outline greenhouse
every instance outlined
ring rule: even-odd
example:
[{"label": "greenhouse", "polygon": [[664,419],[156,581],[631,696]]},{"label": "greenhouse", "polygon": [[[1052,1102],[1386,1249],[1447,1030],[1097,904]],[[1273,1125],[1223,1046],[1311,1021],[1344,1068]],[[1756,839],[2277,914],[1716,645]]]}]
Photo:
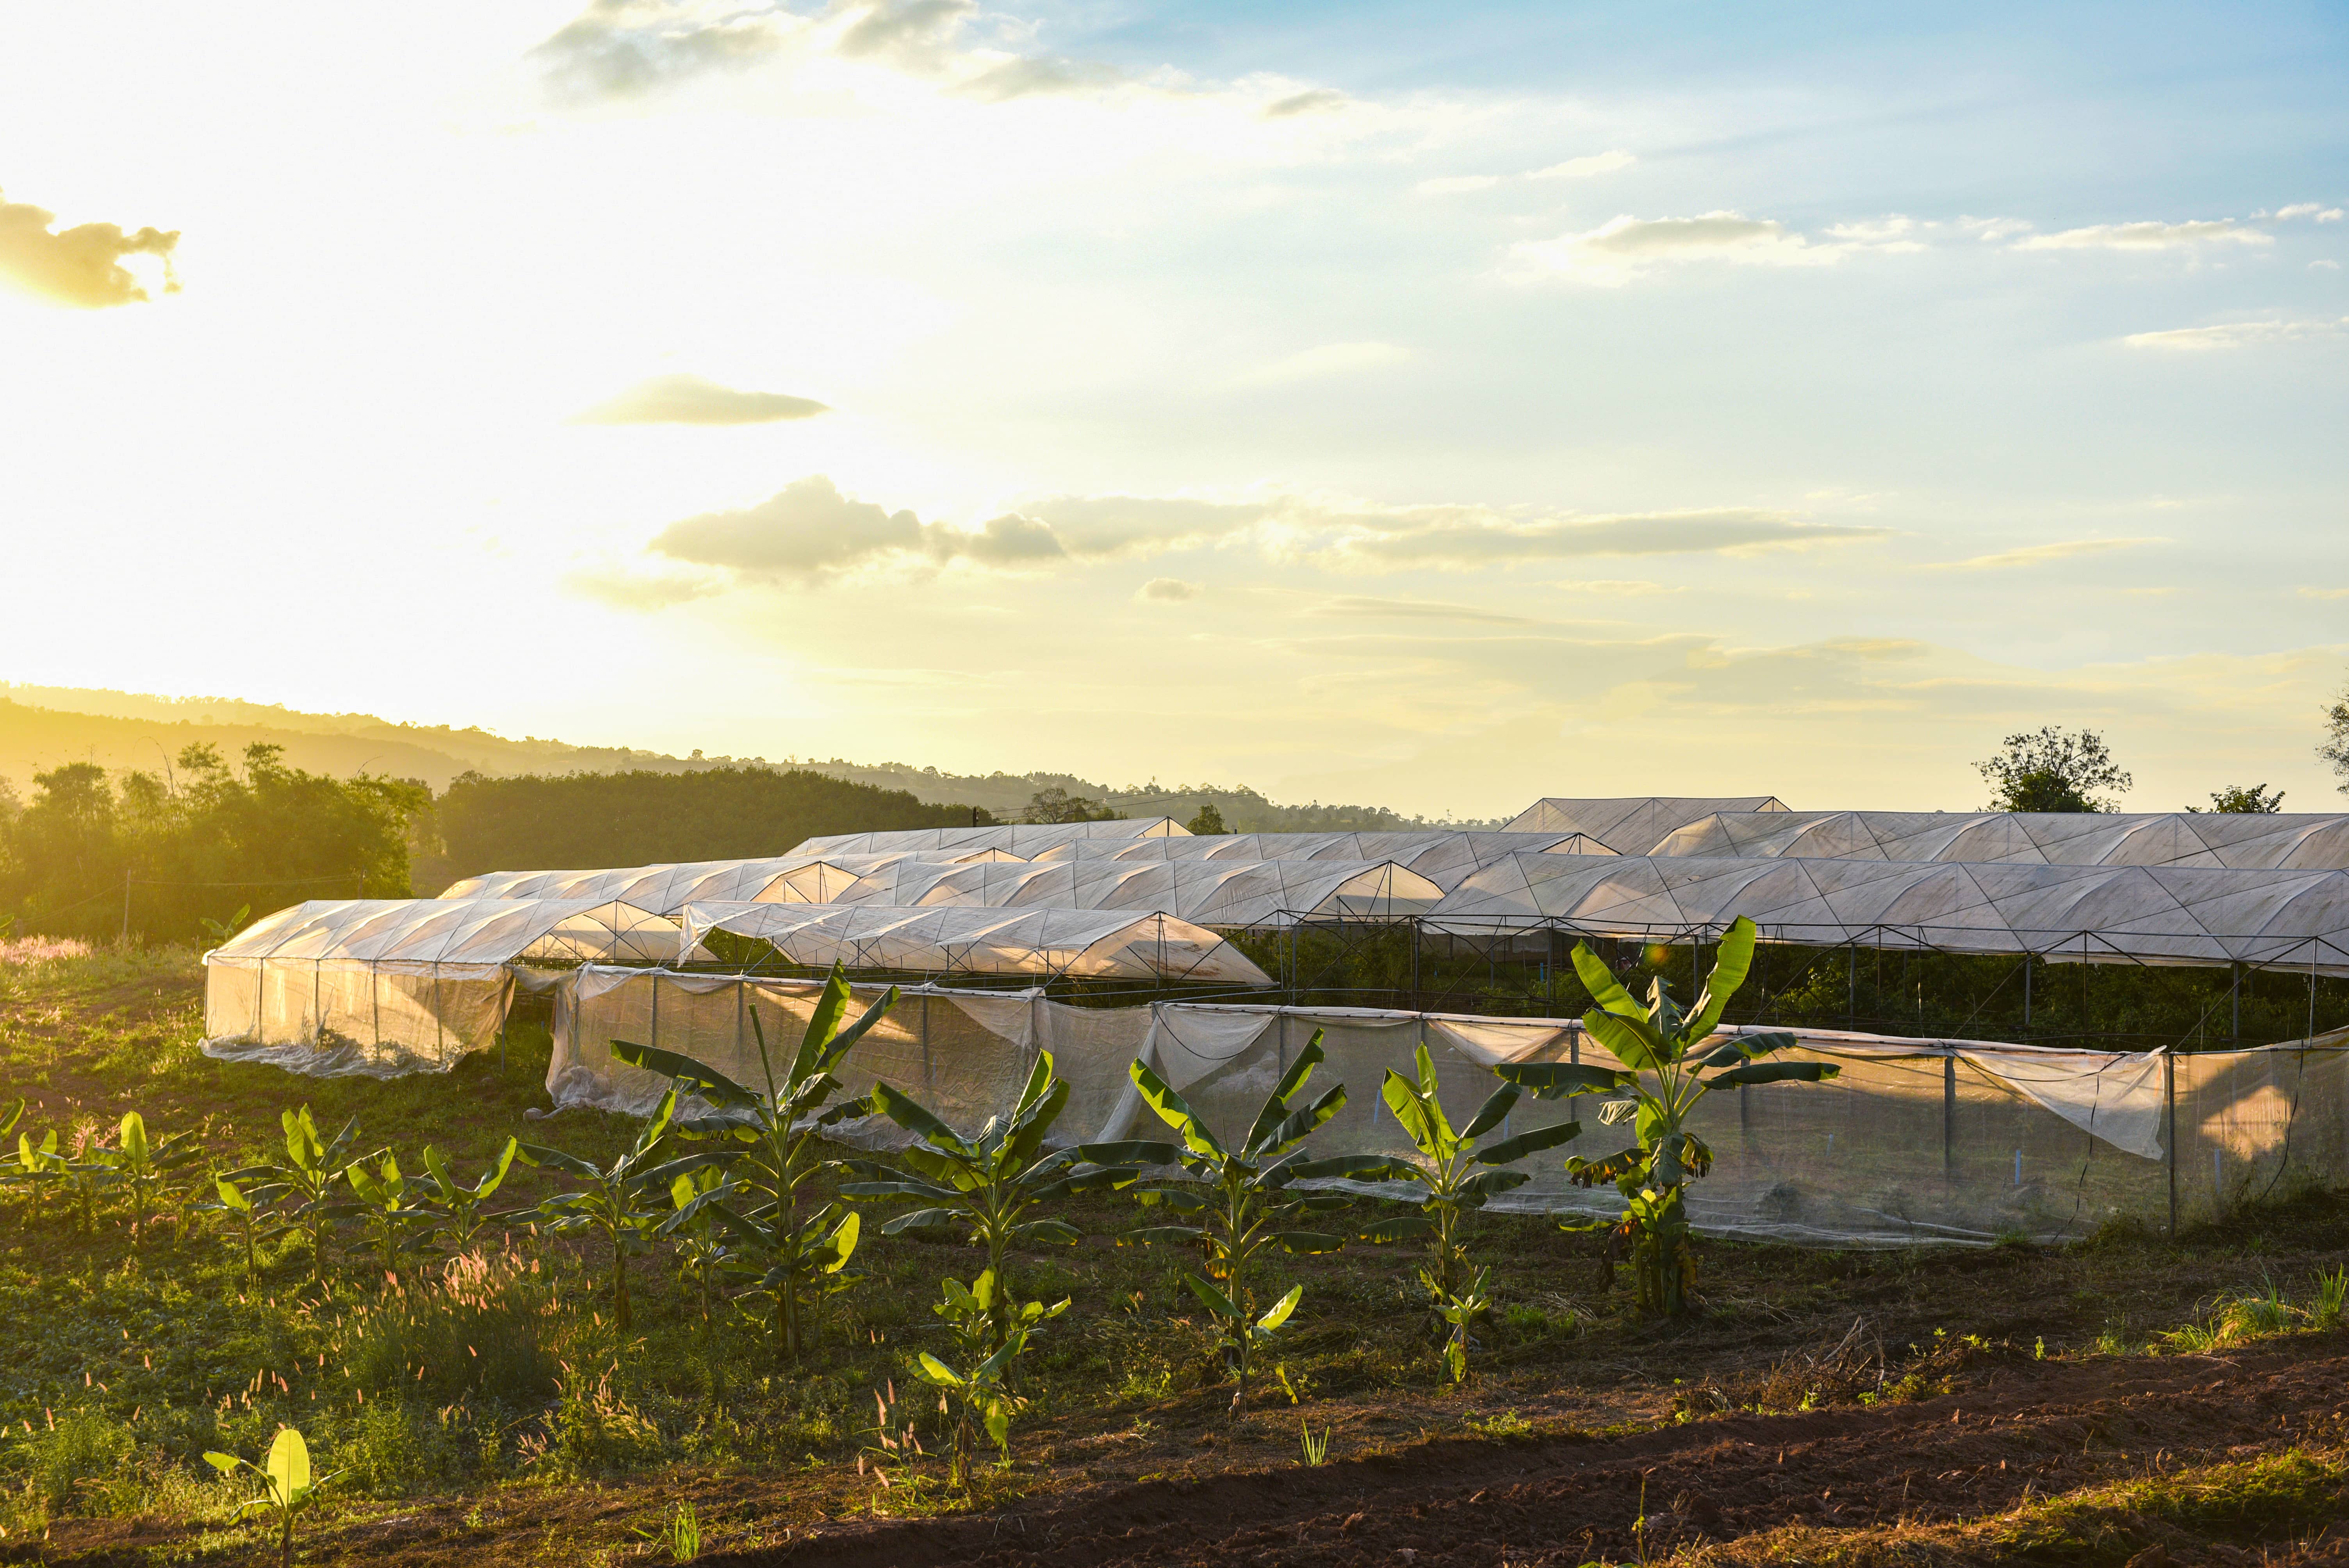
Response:
[{"label": "greenhouse", "polygon": [[1717,813],[1668,833],[1650,852],[1656,855],[1755,858],[1785,856],[1920,861],[2169,866],[2271,870],[2349,870],[2349,814],[2284,813],[1961,813],[1860,811]]},{"label": "greenhouse", "polygon": [[[2076,1239],[2119,1217],[2160,1228],[2207,1222],[2282,1187],[2349,1184],[2349,1051],[2339,1038],[2188,1055],[2057,1050],[1962,1039],[1915,1039],[1806,1029],[1793,1057],[1837,1062],[1842,1074],[1829,1083],[1762,1085],[1713,1095],[1692,1125],[1716,1155],[1710,1176],[1688,1189],[1692,1218],[1706,1232],[1833,1244]],[[917,1095],[966,1131],[1009,1107],[1039,1052],[1049,1050],[1072,1088],[1061,1134],[1071,1141],[1143,1136],[1154,1124],[1126,1076],[1129,1062],[1146,1061],[1223,1132],[1242,1130],[1265,1088],[1319,1030],[1329,1057],[1315,1082],[1348,1085],[1350,1103],[1316,1140],[1317,1153],[1407,1153],[1408,1144],[1373,1088],[1423,1044],[1434,1058],[1446,1103],[1474,1103],[1489,1090],[1497,1062],[1563,1060],[1614,1065],[1573,1022],[1350,1008],[1178,1002],[1112,1008],[1065,1006],[1034,991],[911,990],[849,1058],[840,1076],[851,1094],[883,1079]],[[687,1053],[739,1078],[757,1073],[749,1016],[755,1008],[770,1040],[799,1037],[816,988],[812,983],[589,966],[565,975],[558,991],[549,1089],[558,1102],[643,1114],[667,1080],[613,1060],[605,1042],[617,1037]],[[1501,1206],[1610,1213],[1613,1197],[1573,1188],[1553,1159]],[[1590,1130],[1573,1149],[1592,1153],[1597,1106],[1588,1099],[1518,1106],[1508,1131],[1573,1118]],[[849,1141],[889,1148],[904,1135],[878,1119],[843,1127]]]},{"label": "greenhouse", "polygon": [[695,903],[683,912],[684,940],[696,944],[716,930],[767,944],[782,965],[823,970],[837,963],[854,971],[906,972],[950,977],[1019,975],[1047,981],[1067,978],[1259,987],[1273,984],[1260,969],[1216,934],[1167,915],[1119,910],[1004,909],[955,905],[918,908],[766,903]]},{"label": "greenhouse", "polygon": [[1483,935],[1547,928],[1641,941],[1685,942],[1716,936],[1739,916],[1752,918],[1767,942],[2162,965],[2266,965],[2331,975],[2349,974],[2349,872],[1800,859],[1596,858],[1518,855],[1482,870],[1444,898],[1424,928],[1453,935]]},{"label": "greenhouse", "polygon": [[508,1015],[519,965],[673,964],[692,954],[674,920],[626,904],[601,900],[312,901],[259,921],[206,955],[205,1049],[216,1057],[266,1060],[308,1072],[387,1075],[452,1063],[460,1055],[492,1045]]},{"label": "greenhouse", "polygon": [[1382,922],[1431,913],[1444,894],[1441,885],[1392,861],[1267,861],[1069,860],[944,865],[908,859],[862,878],[839,898],[840,903],[902,907],[957,904],[1144,911],[1220,927],[1276,927],[1303,916]]},{"label": "greenhouse", "polygon": [[796,855],[744,860],[651,865],[616,870],[494,872],[459,881],[439,895],[441,900],[481,898],[599,900],[625,902],[657,913],[673,916],[690,902],[824,902],[864,874],[907,855],[902,852],[822,857]]}]

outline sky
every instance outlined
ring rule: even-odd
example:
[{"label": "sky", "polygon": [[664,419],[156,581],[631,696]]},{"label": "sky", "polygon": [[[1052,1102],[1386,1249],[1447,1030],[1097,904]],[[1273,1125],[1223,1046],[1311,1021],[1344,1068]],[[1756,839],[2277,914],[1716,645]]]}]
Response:
[{"label": "sky", "polygon": [[1971,765],[2017,729],[2093,727],[2134,777],[2130,809],[2175,810],[2233,784],[2283,788],[2291,810],[2341,806],[2313,747],[2349,660],[2349,12],[2337,5],[1463,4],[896,0],[74,6],[5,3],[0,30],[0,677],[223,696],[601,744],[1220,784],[1439,815],[1508,816],[1539,795],[1774,794],[1799,808],[1972,809],[1986,793]]}]

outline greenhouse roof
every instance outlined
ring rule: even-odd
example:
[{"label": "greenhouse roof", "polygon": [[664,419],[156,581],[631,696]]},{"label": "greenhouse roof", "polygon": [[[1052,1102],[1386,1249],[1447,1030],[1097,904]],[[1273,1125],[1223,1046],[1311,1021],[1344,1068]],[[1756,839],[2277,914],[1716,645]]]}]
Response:
[{"label": "greenhouse roof", "polygon": [[904,860],[859,880],[838,901],[846,904],[905,907],[953,904],[989,907],[1044,907],[1147,911],[1209,925],[1244,927],[1284,925],[1303,915],[1370,920],[1404,918],[1433,910],[1444,891],[1438,883],[1392,861],[1151,860],[1088,859],[955,865]]},{"label": "greenhouse roof", "polygon": [[1117,840],[1187,835],[1188,830],[1169,816],[1056,824],[1019,824],[891,830],[812,837],[794,847],[793,855],[898,851],[922,851],[940,860],[988,851],[1000,851],[1025,861],[1041,851],[1073,841],[1091,839]]},{"label": "greenhouse roof", "polygon": [[1159,860],[1252,861],[1339,860],[1372,863],[1390,861],[1426,876],[1447,888],[1482,866],[1516,852],[1613,853],[1594,840],[1579,833],[1515,833],[1446,830],[1369,832],[1257,833],[1148,839],[1130,841],[1079,841],[1041,852],[1037,861],[1109,859],[1131,861]]},{"label": "greenhouse roof", "polygon": [[1123,911],[952,906],[921,908],[716,903],[693,904],[684,913],[684,931],[697,943],[713,929],[766,942],[788,963],[820,969],[838,962],[854,970],[884,970],[956,975],[1009,975],[1127,979],[1262,986],[1272,983],[1258,967],[1216,934],[1164,914]]},{"label": "greenhouse roof", "polygon": [[1647,854],[1667,834],[1688,824],[1722,812],[1781,812],[1789,809],[1773,796],[1713,799],[1657,797],[1602,799],[1547,798],[1537,801],[1505,826],[1505,831],[1530,831],[1585,834],[1618,854]]},{"label": "greenhouse roof", "polygon": [[596,900],[444,899],[415,900],[312,901],[265,916],[206,955],[206,962],[303,961],[361,963],[392,967],[493,967],[515,961],[674,963],[679,955],[679,927],[674,920],[626,903]]},{"label": "greenhouse roof", "polygon": [[2006,862],[2094,865],[2169,865],[2244,869],[2327,870],[2349,868],[2349,813],[1959,813],[1864,811],[1718,813],[1681,827],[1652,848],[1653,854],[1748,857],[1795,856],[1919,861]]},{"label": "greenhouse roof", "polygon": [[1906,948],[2165,965],[2250,964],[2349,975],[2349,872],[1981,863],[1923,863],[1851,859],[1653,857],[1590,858],[1522,854],[1480,871],[1439,903],[1427,928],[1466,935],[1553,927],[1644,941],[1717,934],[1739,915],[1754,919],[1766,940],[1809,944]]}]

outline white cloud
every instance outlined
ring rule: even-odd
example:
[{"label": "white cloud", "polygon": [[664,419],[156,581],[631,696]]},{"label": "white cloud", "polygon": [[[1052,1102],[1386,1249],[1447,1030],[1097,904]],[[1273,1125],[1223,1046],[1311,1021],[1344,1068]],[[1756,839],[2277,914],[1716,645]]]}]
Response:
[{"label": "white cloud", "polygon": [[2123,538],[2062,541],[1978,556],[1961,561],[1931,563],[1930,569],[1941,571],[1987,571],[2033,567],[2083,555],[2101,553],[2166,542],[2160,538]]},{"label": "white cloud", "polygon": [[1422,181],[1414,188],[1415,193],[1423,196],[1438,196],[1469,192],[1491,188],[1501,183],[1500,177],[1490,175],[1469,175],[1437,178]]},{"label": "white cloud", "polygon": [[110,222],[91,222],[53,232],[54,213],[35,205],[0,201],[0,276],[52,303],[93,309],[149,300],[149,294],[121,261],[135,254],[162,259],[165,293],[178,292],[171,269],[171,258],[181,233],[147,227],[131,233]]},{"label": "white cloud", "polygon": [[2030,221],[2010,217],[1979,218],[1962,215],[1955,224],[1961,232],[1968,233],[1983,242],[1995,243],[2018,234],[2028,233],[2034,226]]},{"label": "white cloud", "polygon": [[2296,591],[2301,597],[2321,600],[2330,600],[2349,599],[2349,587],[2336,588],[2319,588],[2309,586],[2302,586]]},{"label": "white cloud", "polygon": [[1630,167],[1638,161],[1635,156],[1623,150],[1610,150],[1601,153],[1571,159],[1531,172],[1526,177],[1529,179],[1585,179]]},{"label": "white cloud", "polygon": [[1816,243],[1776,220],[1750,218],[1733,211],[1718,211],[1692,217],[1645,219],[1622,214],[1592,230],[1545,242],[1525,242],[1511,248],[1512,269],[1519,275],[1562,275],[1609,286],[1641,276],[1654,264],[1712,261],[1741,264],[1796,265],[1831,264],[1856,252],[1907,253],[1921,249],[1911,220],[1900,217],[1837,226],[1827,243]]},{"label": "white cloud", "polygon": [[2325,209],[2316,202],[2304,202],[2288,205],[2277,211],[2273,215],[2277,220],[2290,220],[2303,217],[2313,217],[2318,223],[2342,221],[2344,210],[2338,208]]},{"label": "white cloud", "polygon": [[2308,265],[2311,270],[2339,270],[2340,263],[2336,261],[2330,259],[2322,259],[2311,262]]},{"label": "white cloud", "polygon": [[2349,318],[2328,320],[2268,319],[2139,333],[2127,335],[2122,341],[2128,346],[2194,352],[2221,351],[2273,343],[2301,341],[2338,336],[2349,329]]},{"label": "white cloud", "polygon": [[1504,613],[1482,606],[1430,601],[1343,595],[1317,605],[1313,613],[1321,615],[1411,620],[1432,620],[1488,624],[1528,625],[1537,624],[1530,617]]},{"label": "white cloud", "polygon": [[921,522],[911,511],[886,511],[882,506],[843,496],[829,479],[819,474],[795,482],[757,506],[688,518],[665,529],[650,544],[654,552],[690,564],[732,572],[748,580],[783,583],[812,583],[870,570],[923,573],[958,560],[990,568],[1015,569],[1058,561],[1065,553],[1048,525],[1014,514],[999,515],[975,531]]},{"label": "white cloud", "polygon": [[574,424],[626,424],[672,423],[726,426],[803,418],[831,411],[826,404],[784,394],[736,390],[696,375],[679,374],[653,377],[572,418]]},{"label": "white cloud", "polygon": [[2217,242],[2264,247],[2274,242],[2271,236],[2261,231],[2243,227],[2231,219],[2172,222],[2147,221],[2088,226],[2022,239],[2012,248],[2023,251],[2102,249],[2135,251],[2189,250]]},{"label": "white cloud", "polygon": [[1133,595],[1137,602],[1177,603],[1194,600],[1205,591],[1203,585],[1197,583],[1171,577],[1158,577],[1146,583]]},{"label": "white cloud", "polygon": [[1404,363],[1413,358],[1410,349],[1377,341],[1330,343],[1297,353],[1260,366],[1238,378],[1244,384],[1277,385],[1326,377],[1350,375]]},{"label": "white cloud", "polygon": [[1282,119],[1312,114],[1340,111],[1349,107],[1350,101],[1345,95],[1333,89],[1315,88],[1282,97],[1266,105],[1259,113],[1266,119]]},{"label": "white cloud", "polygon": [[581,99],[633,98],[715,73],[751,69],[778,60],[829,58],[866,63],[941,84],[957,94],[989,102],[1114,87],[1124,74],[1103,63],[1020,52],[971,42],[967,34],[983,18],[976,0],[837,0],[816,15],[802,15],[771,0],[595,0],[588,7],[531,52],[560,93]]}]

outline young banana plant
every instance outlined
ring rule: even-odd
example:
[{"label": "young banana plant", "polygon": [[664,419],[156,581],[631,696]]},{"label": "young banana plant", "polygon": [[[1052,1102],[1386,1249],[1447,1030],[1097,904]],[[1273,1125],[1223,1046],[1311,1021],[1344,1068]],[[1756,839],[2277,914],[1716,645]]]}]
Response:
[{"label": "young banana plant", "polygon": [[378,1169],[370,1172],[365,1162],[355,1162],[345,1171],[345,1180],[357,1201],[357,1211],[379,1250],[381,1267],[388,1279],[396,1276],[419,1232],[433,1220],[433,1211],[423,1202],[423,1185],[403,1175],[394,1154],[385,1153]]},{"label": "young banana plant", "polygon": [[181,1172],[202,1157],[203,1151],[189,1130],[151,1141],[139,1112],[126,1112],[119,1125],[117,1144],[113,1150],[97,1151],[96,1156],[112,1168],[115,1179],[128,1192],[134,1248],[142,1244],[146,1226],[161,1199],[173,1193]]},{"label": "young banana plant", "polygon": [[670,1182],[679,1174],[719,1161],[705,1152],[672,1158],[672,1130],[679,1092],[672,1086],[629,1150],[604,1167],[562,1150],[529,1143],[519,1145],[519,1157],[533,1166],[550,1167],[584,1181],[584,1189],[545,1198],[539,1206],[555,1233],[595,1233],[605,1239],[611,1256],[612,1304],[617,1328],[624,1336],[633,1326],[626,1263],[631,1254],[647,1249],[649,1234],[663,1217]]},{"label": "young banana plant", "polygon": [[981,1429],[1008,1460],[1010,1425],[1027,1403],[1008,1388],[1008,1373],[1039,1324],[1068,1310],[1067,1298],[1049,1307],[1037,1301],[1019,1305],[1000,1345],[994,1342],[999,1309],[995,1275],[984,1270],[968,1287],[951,1278],[942,1281],[942,1298],[932,1310],[948,1323],[959,1367],[923,1351],[912,1367],[917,1378],[940,1390],[941,1407],[950,1417],[950,1484],[960,1490],[968,1488],[971,1460]]},{"label": "young banana plant", "polygon": [[[922,1140],[899,1156],[902,1169],[861,1160],[846,1162],[857,1180],[843,1184],[842,1193],[860,1199],[915,1199],[927,1206],[893,1218],[881,1227],[886,1236],[916,1231],[958,1231],[986,1251],[992,1288],[986,1314],[989,1356],[1005,1349],[1029,1317],[1014,1294],[1007,1266],[1011,1247],[1034,1243],[1075,1244],[1081,1233],[1062,1219],[1030,1217],[1037,1209],[1081,1192],[1112,1190],[1130,1183],[1138,1172],[1131,1168],[1088,1164],[1088,1155],[1071,1147],[1047,1153],[1044,1142],[1069,1099],[1070,1085],[1057,1077],[1051,1054],[1040,1051],[1015,1106],[968,1140],[912,1098],[884,1083],[873,1094],[880,1111]],[[1005,1363],[1007,1371],[1019,1354],[1015,1348]]]},{"label": "young banana plant", "polygon": [[257,1514],[272,1518],[278,1528],[281,1568],[292,1568],[295,1520],[314,1500],[317,1491],[338,1472],[313,1476],[307,1448],[299,1431],[291,1427],[281,1428],[263,1466],[224,1452],[208,1451],[202,1457],[225,1476],[233,1476],[240,1468],[252,1471],[264,1481],[263,1493],[242,1505],[236,1518]]},{"label": "young banana plant", "polygon": [[62,1180],[66,1161],[58,1150],[58,1133],[51,1128],[37,1145],[24,1132],[18,1132],[16,1150],[0,1174],[0,1180],[27,1188],[31,1200],[30,1224],[37,1230],[40,1220],[43,1189]]},{"label": "young banana plant", "polygon": [[245,1262],[248,1288],[259,1284],[258,1247],[290,1233],[294,1226],[283,1222],[269,1223],[264,1209],[277,1194],[274,1188],[258,1187],[249,1193],[227,1177],[215,1177],[213,1183],[218,1201],[200,1205],[204,1211],[227,1214],[237,1226]]},{"label": "young banana plant", "polygon": [[314,1279],[323,1277],[328,1243],[336,1223],[355,1212],[341,1175],[355,1161],[352,1151],[358,1132],[356,1117],[347,1121],[331,1140],[323,1140],[307,1104],[298,1109],[281,1112],[285,1160],[228,1172],[230,1181],[264,1181],[278,1196],[292,1224],[310,1243]]},{"label": "young banana plant", "polygon": [[843,970],[836,965],[819,995],[798,1049],[780,1074],[755,1007],[750,1014],[764,1088],[760,1093],[690,1057],[616,1039],[610,1047],[616,1059],[667,1076],[712,1104],[709,1114],[679,1119],[678,1130],[689,1137],[726,1136],[743,1145],[729,1166],[729,1191],[698,1193],[665,1223],[671,1227],[693,1225],[709,1212],[761,1268],[753,1294],[772,1302],[772,1328],[781,1355],[795,1361],[808,1347],[812,1314],[823,1299],[857,1281],[846,1269],[861,1233],[860,1215],[841,1202],[812,1203],[805,1191],[819,1174],[841,1168],[823,1155],[821,1134],[844,1119],[874,1113],[872,1102],[861,1098],[831,1104],[843,1087],[834,1075],[851,1051],[898,1000],[894,985],[843,1028],[852,994]]},{"label": "young banana plant", "polygon": [[1299,1284],[1259,1314],[1249,1280],[1258,1260],[1274,1247],[1299,1255],[1335,1252],[1344,1243],[1338,1235],[1297,1228],[1306,1214],[1344,1207],[1345,1194],[1296,1191],[1294,1182],[1323,1178],[1381,1176],[1392,1163],[1385,1156],[1342,1156],[1312,1161],[1305,1157],[1302,1141],[1342,1109],[1348,1098],[1341,1083],[1308,1105],[1297,1105],[1315,1067],[1327,1058],[1319,1030],[1263,1103],[1247,1134],[1236,1147],[1227,1147],[1182,1098],[1141,1059],[1133,1062],[1128,1074],[1147,1104],[1181,1137],[1181,1143],[1134,1141],[1084,1146],[1079,1152],[1100,1164],[1178,1165],[1194,1181],[1141,1188],[1134,1194],[1143,1203],[1198,1216],[1198,1222],[1143,1226],[1119,1238],[1120,1244],[1179,1244],[1204,1252],[1207,1278],[1186,1274],[1184,1282],[1215,1319],[1226,1361],[1237,1379],[1231,1413],[1243,1409],[1260,1351],[1294,1314],[1304,1290]]},{"label": "young banana plant", "polygon": [[1780,1082],[1819,1082],[1840,1073],[1836,1064],[1760,1060],[1797,1042],[1792,1032],[1750,1032],[1714,1037],[1725,1007],[1749,974],[1758,933],[1753,920],[1740,916],[1722,937],[1713,966],[1692,1010],[1682,1013],[1660,978],[1652,983],[1647,1005],[1639,1003],[1584,943],[1572,951],[1576,972],[1598,1005],[1581,1020],[1587,1032],[1621,1064],[1621,1070],[1561,1064],[1508,1064],[1495,1073],[1547,1099],[1583,1093],[1620,1093],[1602,1107],[1603,1124],[1634,1123],[1634,1145],[1599,1160],[1568,1158],[1569,1179],[1586,1188],[1611,1181],[1624,1199],[1624,1214],[1613,1228],[1609,1258],[1629,1250],[1641,1310],[1670,1316],[1691,1311],[1696,1265],[1683,1202],[1687,1185],[1709,1171],[1713,1151],[1687,1125],[1697,1106],[1714,1089]]},{"label": "young banana plant", "polygon": [[681,1292],[689,1283],[696,1291],[705,1336],[713,1326],[713,1300],[720,1274],[738,1263],[736,1251],[729,1243],[732,1234],[719,1208],[737,1196],[727,1173],[711,1165],[679,1174],[670,1182],[670,1200],[675,1211],[657,1224],[655,1234],[672,1243]]},{"label": "young banana plant", "polygon": [[452,1254],[470,1251],[479,1233],[489,1218],[482,1207],[504,1181],[520,1149],[517,1140],[510,1137],[492,1168],[471,1186],[459,1182],[448,1160],[435,1146],[427,1145],[421,1154],[432,1185],[420,1191],[421,1199],[438,1216],[436,1230]]},{"label": "young banana plant", "polygon": [[1364,1239],[1381,1243],[1426,1237],[1430,1250],[1429,1266],[1419,1275],[1433,1297],[1433,1311],[1449,1326],[1444,1355],[1455,1383],[1465,1377],[1471,1325],[1489,1308],[1489,1270],[1470,1268],[1464,1235],[1467,1217],[1495,1196],[1531,1181],[1530,1173],[1504,1168],[1579,1136],[1579,1122],[1568,1121],[1536,1128],[1477,1147],[1480,1140],[1504,1127],[1525,1089],[1506,1081],[1491,1094],[1466,1124],[1455,1132],[1442,1105],[1433,1063],[1424,1044],[1415,1055],[1416,1082],[1390,1068],[1382,1086],[1382,1099],[1419,1151],[1418,1161],[1396,1160],[1377,1179],[1418,1189],[1406,1200],[1417,1203],[1421,1212],[1383,1221],[1365,1230]]}]

